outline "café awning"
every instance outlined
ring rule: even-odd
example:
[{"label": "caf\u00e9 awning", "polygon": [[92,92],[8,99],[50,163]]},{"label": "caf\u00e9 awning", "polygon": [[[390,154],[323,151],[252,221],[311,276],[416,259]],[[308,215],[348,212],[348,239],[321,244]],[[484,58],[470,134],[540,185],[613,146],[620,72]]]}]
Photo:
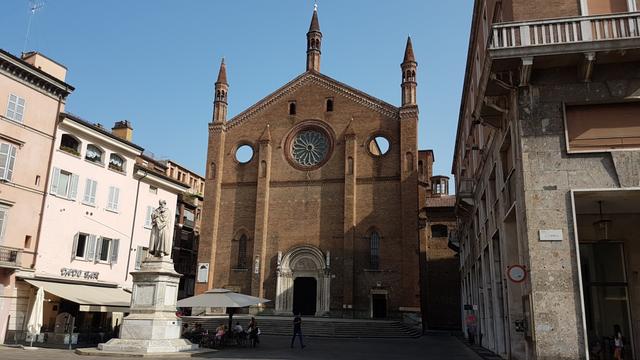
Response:
[{"label": "caf\u00e9 awning", "polygon": [[23,279],[28,283],[38,288],[42,288],[46,292],[76,303],[80,305],[79,310],[85,312],[128,312],[132,295],[120,288],[112,287],[95,286],[82,284],[64,283],[40,280]]}]

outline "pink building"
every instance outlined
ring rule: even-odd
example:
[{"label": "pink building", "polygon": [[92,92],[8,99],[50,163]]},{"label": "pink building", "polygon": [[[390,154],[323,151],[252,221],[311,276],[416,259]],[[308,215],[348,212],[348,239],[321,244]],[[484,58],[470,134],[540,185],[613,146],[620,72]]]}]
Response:
[{"label": "pink building", "polygon": [[[90,123],[70,114],[64,113],[60,115],[54,146],[50,176],[45,203],[41,237],[34,271],[18,272],[17,292],[31,295],[16,299],[15,306],[9,310],[16,318],[26,316],[32,307],[33,295],[38,287],[45,290],[43,333],[47,333],[47,343],[62,343],[72,327],[79,343],[91,343],[108,339],[126,311],[130,302],[131,272],[138,269],[148,246],[151,227],[151,214],[161,200],[165,200],[169,209],[176,209],[177,194],[187,190],[188,186],[137,163],[144,149],[131,142],[132,129],[129,122],[117,122],[111,132],[98,125]],[[25,324],[13,322],[9,326],[9,332],[19,338],[24,338]],[[173,226],[169,227],[169,236],[173,236]]]},{"label": "pink building", "polygon": [[27,53],[18,58],[0,49],[0,340],[5,339],[5,329],[24,323],[24,313],[11,312],[10,308],[15,306],[15,302],[28,300],[28,292],[20,291],[16,286],[16,273],[33,271],[41,232],[42,210],[50,166],[52,146],[56,131],[56,121],[59,113],[64,110],[66,98],[75,88],[65,83],[66,68],[38,53]]}]

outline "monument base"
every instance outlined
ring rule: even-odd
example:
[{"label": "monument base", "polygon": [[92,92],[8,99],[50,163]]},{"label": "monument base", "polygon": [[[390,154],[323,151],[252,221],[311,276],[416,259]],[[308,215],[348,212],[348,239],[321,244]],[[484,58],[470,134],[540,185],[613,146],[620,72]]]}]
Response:
[{"label": "monument base", "polygon": [[173,264],[170,258],[147,258],[143,262],[139,271],[132,272],[133,282],[132,302],[129,315],[123,319],[120,331],[120,336],[98,345],[98,349],[107,352],[125,352],[142,354],[153,353],[171,353],[197,350],[198,346],[185,339],[180,339],[182,322],[175,314],[179,279],[181,275],[175,272]]},{"label": "monument base", "polygon": [[197,350],[198,346],[185,339],[157,340],[125,339],[112,339],[105,343],[99,344],[97,349],[107,352],[122,352],[145,353],[171,353]]}]

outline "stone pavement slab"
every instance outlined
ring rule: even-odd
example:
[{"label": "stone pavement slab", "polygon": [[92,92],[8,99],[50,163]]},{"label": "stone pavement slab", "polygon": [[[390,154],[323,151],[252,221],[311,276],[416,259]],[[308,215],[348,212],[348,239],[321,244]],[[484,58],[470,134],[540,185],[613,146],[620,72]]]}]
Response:
[{"label": "stone pavement slab", "polygon": [[[283,336],[262,336],[260,345],[256,348],[239,348],[229,347],[214,353],[202,354],[192,358],[233,359],[256,359],[264,360],[287,359],[328,359],[333,360],[350,359],[360,359],[364,360],[379,359],[468,360],[480,360],[482,359],[455,337],[441,336],[427,336],[416,339],[347,339],[305,338],[306,348],[300,350],[299,345],[294,349],[290,349],[290,338]],[[102,360],[109,358],[77,355],[73,351],[54,349],[25,350],[6,347],[0,347],[0,359],[25,360]],[[145,359],[154,359],[147,356]]]}]

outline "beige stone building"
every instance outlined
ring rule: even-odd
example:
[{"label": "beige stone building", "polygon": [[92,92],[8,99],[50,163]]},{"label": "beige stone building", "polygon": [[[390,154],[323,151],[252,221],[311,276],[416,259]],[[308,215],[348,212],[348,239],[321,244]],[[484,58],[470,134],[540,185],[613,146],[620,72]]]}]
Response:
[{"label": "beige stone building", "polygon": [[189,190],[179,194],[176,209],[176,216],[172,256],[176,269],[182,276],[179,283],[178,298],[193,296],[195,292],[196,271],[198,259],[198,249],[200,234],[205,178],[172,160],[167,160],[163,162],[166,166],[166,175],[189,186]]},{"label": "beige stone building", "polygon": [[636,226],[639,215],[640,177],[639,165],[640,112],[640,15],[637,11],[638,3],[632,0],[571,0],[547,2],[477,0],[475,4],[453,166],[456,183],[457,240],[460,245],[463,310],[462,317],[471,323],[477,318],[476,340],[483,346],[508,359],[612,359],[612,338],[617,324],[624,338],[624,359],[634,359],[640,357],[640,260]]},{"label": "beige stone building", "polygon": [[417,62],[409,39],[398,79],[402,86],[402,105],[396,107],[322,74],[320,68],[322,36],[315,10],[307,36],[307,70],[257,103],[234,117],[227,119],[227,100],[232,99],[223,62],[216,84],[213,119],[210,124],[206,184],[196,292],[223,287],[273,300],[261,309],[264,313],[348,316],[371,318],[397,317],[420,312],[418,200],[418,174],[416,80]]},{"label": "beige stone building", "polygon": [[15,271],[20,270],[32,270],[38,250],[45,192],[50,168],[52,149],[56,131],[58,113],[64,110],[66,98],[75,89],[65,82],[66,68],[39,53],[25,53],[20,59],[3,50],[0,50],[0,339],[4,339],[6,328],[21,323],[24,319],[9,316],[10,308],[17,297],[29,297],[26,293],[17,294]]}]

